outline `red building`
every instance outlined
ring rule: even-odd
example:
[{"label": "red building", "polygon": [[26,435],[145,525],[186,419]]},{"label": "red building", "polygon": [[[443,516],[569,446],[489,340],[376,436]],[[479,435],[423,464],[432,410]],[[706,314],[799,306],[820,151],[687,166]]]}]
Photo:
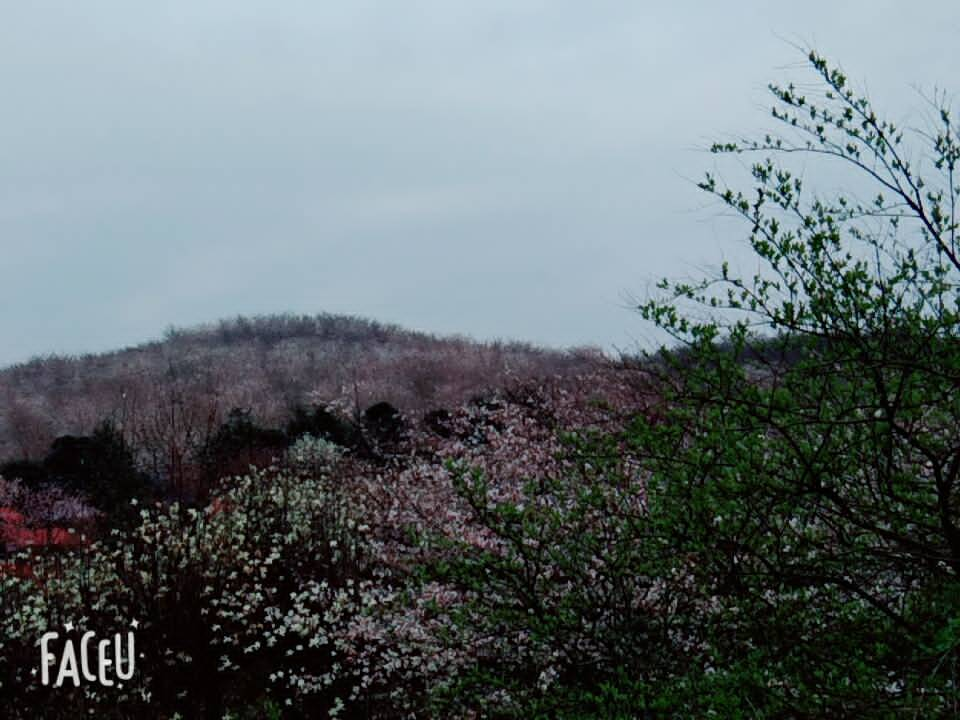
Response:
[{"label": "red building", "polygon": [[[0,507],[0,550],[7,555],[26,549],[53,547],[64,548],[76,547],[85,543],[84,535],[61,527],[29,527],[23,514],[9,507]],[[11,574],[22,577],[31,577],[32,569],[28,563],[0,562],[0,574]]]}]

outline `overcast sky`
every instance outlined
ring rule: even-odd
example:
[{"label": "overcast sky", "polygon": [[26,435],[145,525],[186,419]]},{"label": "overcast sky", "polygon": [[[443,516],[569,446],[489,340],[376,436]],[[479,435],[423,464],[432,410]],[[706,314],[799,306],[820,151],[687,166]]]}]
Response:
[{"label": "overcast sky", "polygon": [[651,333],[625,305],[661,275],[684,275],[742,252],[742,237],[692,185],[715,161],[700,149],[719,136],[767,126],[765,86],[802,60],[790,43],[811,44],[838,62],[897,118],[922,103],[913,86],[960,91],[960,6],[955,2],[575,2],[518,0],[369,2],[202,0],[156,2],[0,0],[0,365],[51,352],[75,353],[110,349],[158,337],[169,325],[184,326],[238,314],[344,312],[431,331],[528,340],[556,346],[583,344],[628,348]]}]

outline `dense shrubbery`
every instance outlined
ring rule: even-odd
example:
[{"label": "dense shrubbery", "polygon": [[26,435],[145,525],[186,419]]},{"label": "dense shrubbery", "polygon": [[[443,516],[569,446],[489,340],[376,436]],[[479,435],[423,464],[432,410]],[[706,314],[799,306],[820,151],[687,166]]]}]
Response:
[{"label": "dense shrubbery", "polygon": [[89,499],[92,504],[110,517],[117,519],[132,498],[144,499],[150,495],[151,490],[149,478],[137,467],[134,455],[121,434],[111,422],[107,421],[100,424],[89,437],[62,436],[54,441],[42,465],[46,473],[46,481]]},{"label": "dense shrubbery", "polygon": [[[21,483],[38,497],[52,494],[75,497],[82,504],[88,503],[97,509],[108,526],[124,523],[129,515],[129,501],[134,498],[142,500],[152,496],[154,489],[148,476],[137,467],[133,452],[113,425],[108,421],[100,424],[91,436],[62,436],[53,442],[49,451],[42,461],[18,460],[9,461],[0,466],[0,478]],[[0,502],[0,507],[7,506],[26,511],[28,517],[34,516],[25,497],[19,496]],[[61,521],[69,519],[61,514]]]},{"label": "dense shrubbery", "polygon": [[[272,707],[284,717],[321,717],[343,704],[341,717],[418,717],[431,708],[446,714],[443,698],[462,682],[458,674],[488,655],[482,644],[457,642],[460,630],[443,608],[455,608],[467,596],[440,578],[424,576],[421,563],[434,552],[417,540],[440,533],[448,542],[470,537],[479,549],[495,539],[470,520],[470,505],[459,498],[447,460],[456,459],[496,475],[499,496],[516,497],[526,477],[559,472],[562,446],[555,431],[566,424],[613,428],[646,399],[624,377],[611,369],[608,376],[530,387],[522,392],[452,409],[447,418],[451,437],[442,438],[418,423],[391,439],[397,452],[389,458],[353,453],[307,434],[292,444],[275,467],[227,480],[205,508],[157,505],[144,508],[139,526],[117,532],[84,549],[45,558],[34,555],[32,579],[0,578],[4,603],[0,613],[0,681],[10,697],[46,717],[74,717],[91,709],[104,716],[169,716],[178,710],[184,717],[263,716]],[[103,635],[127,628],[132,619],[139,620],[138,651],[143,653],[134,686],[120,692],[94,686],[41,690],[31,672],[38,664],[36,641],[45,628],[61,629],[68,620]],[[368,420],[393,418],[385,409]]]},{"label": "dense shrubbery", "polygon": [[[347,489],[329,479],[341,452],[333,445],[306,437],[293,446],[286,466],[229,481],[204,511],[173,506],[142,509],[140,525],[129,531],[119,531],[79,553],[35,562],[33,580],[0,579],[4,602],[0,610],[0,674],[7,712],[22,706],[24,717],[130,716],[159,717],[173,715],[218,717],[233,708],[274,706],[295,717],[314,717],[347,705],[373,710],[390,700],[392,690],[399,687],[403,653],[414,654],[415,642],[404,649],[382,643],[372,627],[398,598],[389,569],[375,556],[366,526],[347,499]],[[45,629],[74,621],[81,630],[122,630],[138,620],[137,647],[142,654],[134,684],[114,691],[89,685],[78,690],[40,688],[30,671],[37,666],[36,640]]]},{"label": "dense shrubbery", "polygon": [[351,447],[358,443],[358,429],[354,424],[323,407],[306,408],[301,405],[297,405],[285,427],[285,433],[288,438],[298,438],[304,435],[308,435],[325,439],[342,447]]}]

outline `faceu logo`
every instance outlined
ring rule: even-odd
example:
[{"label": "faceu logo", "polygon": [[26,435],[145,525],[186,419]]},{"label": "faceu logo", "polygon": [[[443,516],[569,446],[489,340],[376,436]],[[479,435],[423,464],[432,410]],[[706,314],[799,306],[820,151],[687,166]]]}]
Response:
[{"label": "faceu logo", "polygon": [[80,637],[78,646],[70,635],[74,628],[72,621],[63,625],[67,633],[59,659],[50,645],[61,637],[57,631],[46,632],[40,639],[41,659],[41,681],[44,686],[50,685],[51,666],[58,665],[58,671],[53,687],[61,687],[65,681],[72,681],[73,687],[79,687],[82,679],[89,682],[96,682],[105,687],[122,686],[122,682],[132,679],[135,669],[135,639],[133,631],[139,626],[138,620],[131,621],[131,630],[126,633],[126,655],[123,646],[123,633],[116,633],[113,638],[96,640],[96,633],[92,631],[84,632]]}]

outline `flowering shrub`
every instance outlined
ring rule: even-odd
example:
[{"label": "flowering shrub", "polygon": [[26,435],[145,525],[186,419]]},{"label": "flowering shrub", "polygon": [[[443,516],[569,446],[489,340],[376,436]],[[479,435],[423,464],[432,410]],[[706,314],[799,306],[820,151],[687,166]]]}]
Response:
[{"label": "flowering shrub", "polygon": [[81,496],[69,493],[60,487],[53,485],[35,489],[27,488],[21,480],[0,478],[0,508],[6,508],[19,516],[18,524],[39,528],[55,526],[74,526],[88,522],[94,519],[97,513]]},{"label": "flowering shrub", "polygon": [[[445,437],[408,417],[409,429],[392,444],[392,455],[368,459],[351,455],[329,441],[304,435],[273,466],[225,480],[206,508],[158,504],[139,509],[140,519],[132,528],[118,529],[86,548],[55,557],[36,557],[33,578],[4,577],[2,589],[0,668],[4,690],[44,717],[72,717],[81,712],[222,717],[273,708],[284,716],[402,717],[422,714],[480,658],[490,654],[482,642],[453,642],[460,632],[449,616],[469,595],[441,577],[425,577],[418,572],[425,559],[438,557],[435,549],[417,539],[439,532],[447,541],[466,539],[477,549],[500,546],[498,537],[471,518],[471,504],[457,492],[455,461],[495,474],[497,498],[518,498],[528,479],[555,477],[569,469],[559,431],[566,426],[612,429],[647,401],[625,378],[611,368],[607,377],[525,384],[487,396],[449,412]],[[36,683],[37,640],[44,631],[70,624],[108,636],[137,620],[138,673],[127,687],[107,689],[94,685],[48,689]]]},{"label": "flowering shrub", "polygon": [[[5,697],[20,699],[26,717],[74,717],[82,711],[108,717],[119,709],[123,715],[153,716],[175,713],[219,717],[232,706],[267,701],[306,713],[336,711],[361,700],[369,706],[378,702],[371,667],[399,660],[383,659],[368,617],[397,598],[390,582],[371,557],[364,530],[327,474],[336,460],[336,452],[324,442],[304,439],[292,450],[289,468],[263,471],[230,480],[207,511],[172,506],[141,511],[142,521],[132,532],[116,534],[78,554],[37,560],[34,581],[8,577],[0,580],[3,603],[0,607],[0,669]],[[33,670],[37,665],[36,641],[46,629],[72,622],[83,630],[94,629],[106,634],[124,628],[137,619],[139,660],[135,685],[109,691],[94,685],[50,691],[38,686]]]},{"label": "flowering shrub", "polygon": [[[48,486],[31,490],[19,480],[7,480],[0,476],[0,556],[12,554],[21,549],[51,547],[63,548],[79,545],[86,541],[91,531],[98,513],[78,496],[69,493],[59,486]],[[0,565],[0,573],[28,575],[33,572],[28,562],[5,562]]]}]

